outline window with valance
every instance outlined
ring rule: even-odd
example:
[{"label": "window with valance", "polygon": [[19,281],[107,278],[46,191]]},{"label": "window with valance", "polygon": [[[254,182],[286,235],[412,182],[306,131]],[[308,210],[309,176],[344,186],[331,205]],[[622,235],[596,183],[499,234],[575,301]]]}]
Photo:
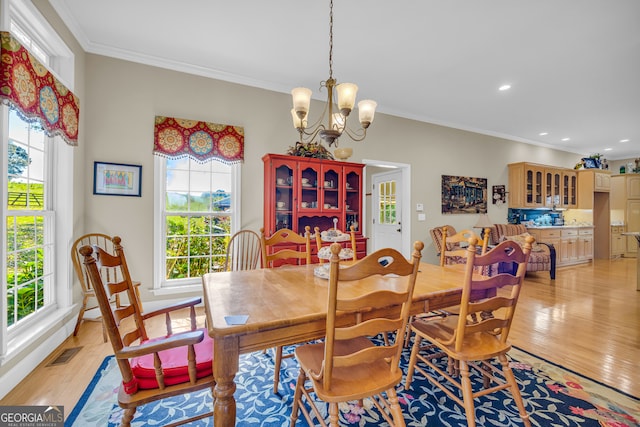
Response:
[{"label": "window with valance", "polygon": [[78,142],[79,102],[78,98],[67,88],[9,32],[4,31],[0,33],[1,41],[1,53],[0,98],[2,102],[14,108],[24,120],[31,122],[38,121],[47,136],[60,136],[68,145],[77,146]]},{"label": "window with valance", "polygon": [[154,130],[154,147],[156,174],[154,183],[157,206],[155,210],[155,238],[161,250],[156,251],[154,260],[158,273],[154,288],[181,289],[191,288],[197,290],[201,285],[201,276],[206,273],[221,270],[224,264],[226,248],[230,235],[240,227],[240,169],[244,154],[244,131],[242,127],[185,119],[156,116]]}]

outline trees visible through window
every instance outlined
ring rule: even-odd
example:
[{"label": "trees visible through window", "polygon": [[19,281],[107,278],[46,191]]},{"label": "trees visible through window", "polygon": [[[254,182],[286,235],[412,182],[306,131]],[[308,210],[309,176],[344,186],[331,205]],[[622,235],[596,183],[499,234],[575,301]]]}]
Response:
[{"label": "trees visible through window", "polygon": [[199,283],[203,274],[222,270],[224,263],[226,248],[237,213],[233,203],[236,196],[233,191],[237,166],[232,166],[213,160],[206,163],[199,163],[189,158],[180,159],[163,159],[165,173],[164,188],[160,189],[164,199],[162,218],[164,232],[162,238],[165,250],[163,256],[163,284]]},{"label": "trees visible through window", "polygon": [[47,139],[40,125],[24,122],[14,109],[9,109],[8,140],[6,145],[7,169],[7,202],[5,218],[6,224],[6,249],[7,323],[9,327],[41,309],[53,299],[50,293],[53,276],[52,262],[46,255],[52,252],[52,242],[50,230],[54,213],[49,208],[46,195],[48,190],[47,169]]}]

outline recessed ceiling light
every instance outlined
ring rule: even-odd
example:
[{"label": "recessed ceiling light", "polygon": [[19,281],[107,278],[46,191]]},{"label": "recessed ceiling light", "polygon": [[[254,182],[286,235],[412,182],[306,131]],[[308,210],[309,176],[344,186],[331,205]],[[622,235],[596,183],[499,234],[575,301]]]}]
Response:
[{"label": "recessed ceiling light", "polygon": [[510,89],[511,87],[511,85],[509,84],[505,84],[499,87],[500,92],[501,91],[505,91]]},{"label": "recessed ceiling light", "polygon": [[629,139],[622,139],[618,142],[623,143],[629,142]]},{"label": "recessed ceiling light", "polygon": [[611,148],[606,148],[602,151],[610,151],[613,149]]},{"label": "recessed ceiling light", "polygon": [[548,135],[548,132],[543,132],[539,133],[539,136],[544,136]]},{"label": "recessed ceiling light", "polygon": [[570,138],[568,137],[564,137],[566,138],[562,138],[561,141],[565,142],[570,140]]}]

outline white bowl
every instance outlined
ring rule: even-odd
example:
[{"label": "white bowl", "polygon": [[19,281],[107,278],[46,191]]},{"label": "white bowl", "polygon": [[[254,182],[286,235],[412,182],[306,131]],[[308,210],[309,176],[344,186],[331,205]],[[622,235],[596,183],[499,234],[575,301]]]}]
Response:
[{"label": "white bowl", "polygon": [[336,148],[334,151],[334,156],[338,159],[344,161],[348,159],[353,153],[353,149],[351,148]]}]

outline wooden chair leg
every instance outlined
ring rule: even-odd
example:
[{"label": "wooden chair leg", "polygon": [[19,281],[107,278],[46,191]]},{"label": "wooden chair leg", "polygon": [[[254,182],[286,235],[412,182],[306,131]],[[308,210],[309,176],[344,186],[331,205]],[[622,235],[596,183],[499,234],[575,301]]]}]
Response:
[{"label": "wooden chair leg", "polygon": [[465,361],[459,361],[460,380],[461,384],[464,405],[467,421],[467,427],[476,427],[475,417],[475,413],[472,388],[470,377],[469,367]]},{"label": "wooden chair leg", "polygon": [[391,415],[393,419],[393,427],[404,427],[405,425],[404,418],[395,389],[391,388],[386,391],[387,397],[389,401],[390,405],[390,409]]},{"label": "wooden chair leg", "polygon": [[411,354],[405,382],[405,389],[407,392],[410,388],[415,367],[417,359],[418,352],[420,351],[420,344],[422,339],[419,334],[415,334],[414,339],[414,343],[412,349]]},{"label": "wooden chair leg", "polygon": [[294,427],[297,421],[299,409],[300,402],[302,397],[302,389],[305,384],[306,376],[303,370],[300,369],[296,383],[296,387],[295,391],[291,415],[291,422],[290,426]]},{"label": "wooden chair leg", "polygon": [[340,427],[339,424],[339,416],[338,403],[329,403],[329,415],[330,427]]},{"label": "wooden chair leg", "polygon": [[130,427],[131,423],[136,411],[136,410],[135,406],[134,408],[129,408],[124,410],[121,421],[120,426],[121,427]]},{"label": "wooden chair leg", "polygon": [[523,400],[517,383],[514,375],[510,367],[507,359],[505,355],[500,355],[499,358],[504,376],[508,384],[510,385],[510,389],[522,420],[523,424],[527,427],[531,427],[529,416],[525,409]]},{"label": "wooden chair leg", "polygon": [[77,336],[81,324],[83,320],[84,313],[86,309],[88,301],[88,297],[84,295],[82,305],[79,312],[74,330],[73,335],[73,336]]}]

